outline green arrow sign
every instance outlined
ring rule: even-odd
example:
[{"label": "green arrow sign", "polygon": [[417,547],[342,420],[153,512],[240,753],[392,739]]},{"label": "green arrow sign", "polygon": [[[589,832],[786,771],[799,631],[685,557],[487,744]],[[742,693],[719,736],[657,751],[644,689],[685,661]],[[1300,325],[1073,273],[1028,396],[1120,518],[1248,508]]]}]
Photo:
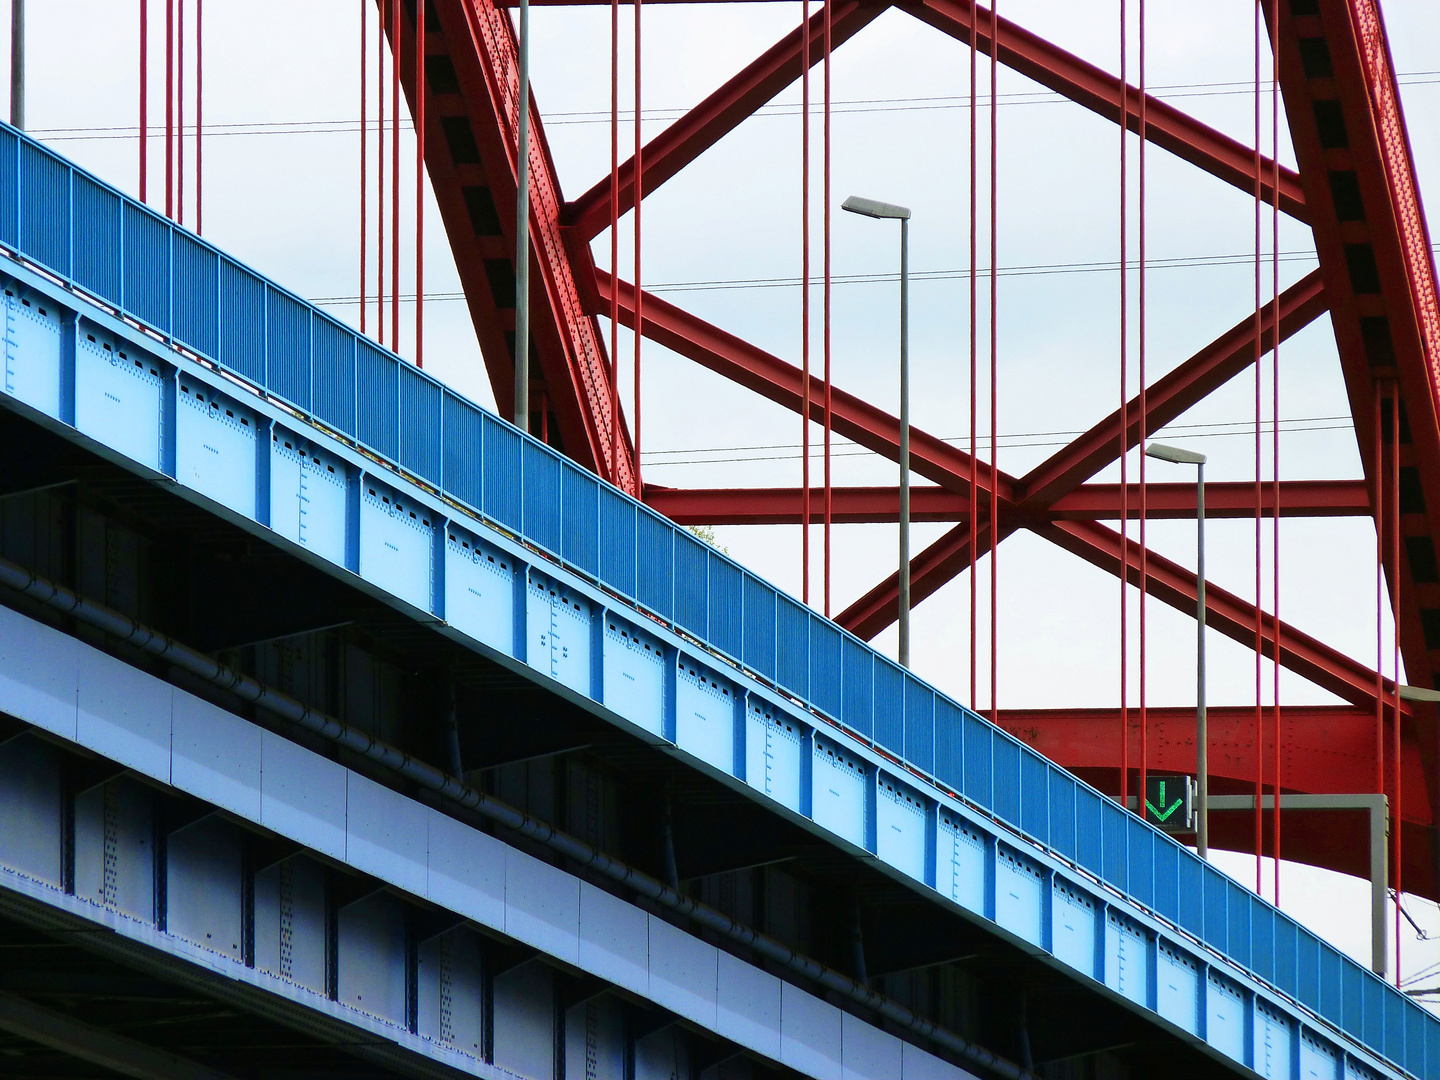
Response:
[{"label": "green arrow sign", "polygon": [[[1180,796],[1163,810],[1159,809],[1147,797],[1146,804],[1147,808],[1154,819],[1162,823],[1168,820],[1184,802],[1183,796]],[[1168,781],[1161,779],[1158,783],[1158,798],[1163,806],[1166,801],[1166,790]]]}]

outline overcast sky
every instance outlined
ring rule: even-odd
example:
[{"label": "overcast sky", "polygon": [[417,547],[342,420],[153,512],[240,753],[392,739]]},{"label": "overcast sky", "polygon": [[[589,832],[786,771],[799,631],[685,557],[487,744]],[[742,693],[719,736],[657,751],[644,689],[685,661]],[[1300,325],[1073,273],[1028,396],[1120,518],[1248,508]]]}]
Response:
[{"label": "overcast sky", "polygon": [[[359,0],[210,0],[205,9],[205,235],[243,260],[353,322],[358,313]],[[998,129],[1000,466],[1021,473],[1117,406],[1119,394],[1118,129],[1002,69]],[[912,206],[912,408],[916,426],[957,439],[968,433],[968,284],[960,273],[968,262],[968,52],[902,12],[891,10],[834,55],[833,201],[855,193]],[[643,282],[673,302],[798,364],[800,359],[800,124],[797,85],[645,201]],[[1148,378],[1151,382],[1252,310],[1253,200],[1153,147],[1148,151]],[[1000,547],[999,701],[1003,708],[1117,703],[1119,588],[1114,578],[1024,532]],[[137,5],[106,0],[49,0],[29,5],[29,127],[57,149],[132,193],[136,190]],[[800,420],[649,342],[643,360],[645,478],[674,486],[798,485]],[[1245,0],[1149,0],[1148,80],[1160,96],[1249,145],[1253,141],[1253,6]],[[566,196],[581,193],[609,171],[609,9],[538,9],[534,13],[534,88]],[[797,24],[798,2],[657,7],[645,11],[643,129],[648,138]],[[1374,528],[1362,520],[1283,522],[1279,559],[1283,618],[1370,665],[1375,656]],[[834,213],[834,274],[863,277],[834,286],[833,357],[835,384],[889,409],[897,407],[895,285],[898,246],[892,225]],[[1359,462],[1330,324],[1323,317],[1281,348],[1281,477],[1358,478]],[[1422,190],[1440,206],[1440,15],[1433,0],[1384,0]],[[488,406],[493,404],[434,202],[426,235],[426,368]],[[1210,480],[1253,478],[1253,374],[1248,372],[1158,435],[1206,451]],[[914,612],[915,670],[961,700],[969,698],[968,586],[962,576]],[[1119,70],[1117,3],[1003,0],[1002,13],[1106,69]],[[1364,884],[1287,867],[1285,906],[1365,958]],[[1194,632],[1191,617],[1151,602],[1148,699],[1159,705],[1193,705]],[[838,611],[894,568],[895,527],[849,526],[835,529],[834,610]],[[798,528],[720,528],[718,542],[742,562],[798,595],[801,580]],[[1208,529],[1210,577],[1246,598],[1254,595],[1253,522],[1217,522]],[[1254,655],[1218,635],[1210,636],[1211,703],[1253,703]],[[835,483],[895,483],[894,464],[836,443]],[[1282,289],[1315,266],[1308,230],[1281,219]],[[402,288],[413,289],[413,150],[403,148]],[[1193,567],[1193,524],[1151,524],[1151,547]],[[820,123],[812,137],[812,272],[821,270]],[[621,17],[622,104],[632,102],[630,11]],[[1282,702],[1327,702],[1326,693],[1285,674]],[[152,121],[162,102],[158,2],[152,44]],[[1407,971],[1440,961],[1434,943],[1407,946]],[[811,365],[821,365],[820,289],[813,289]],[[1241,880],[1253,880],[1253,856],[1221,856]],[[820,604],[820,530],[814,530],[812,600]],[[629,216],[622,221],[620,273],[631,276]],[[988,626],[989,564],[980,569],[981,627]],[[981,146],[981,216],[988,214],[988,147]],[[1189,472],[1152,462],[1152,480],[1188,480]],[[988,638],[982,639],[980,707],[988,705]],[[1434,905],[1413,901],[1413,914],[1440,933]],[[948,527],[916,525],[916,551]],[[597,262],[609,264],[608,232],[595,240]],[[981,323],[982,373],[988,369],[989,323]],[[1294,165],[1281,115],[1280,158]],[[1271,589],[1267,523],[1264,596]],[[894,655],[893,629],[876,642]],[[1132,336],[1130,388],[1137,386]]]}]

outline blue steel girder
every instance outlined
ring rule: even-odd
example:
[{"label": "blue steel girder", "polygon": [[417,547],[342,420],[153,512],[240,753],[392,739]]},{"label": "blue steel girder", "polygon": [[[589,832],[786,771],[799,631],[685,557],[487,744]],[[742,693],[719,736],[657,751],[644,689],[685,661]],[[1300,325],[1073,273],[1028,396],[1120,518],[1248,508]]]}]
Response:
[{"label": "blue steel girder", "polygon": [[[0,137],[0,190],[22,174],[15,219],[0,218],[0,241],[48,265],[50,276],[12,264],[5,404],[14,411],[324,571],[702,773],[1154,1025],[1232,1067],[1253,1068],[1258,1046],[1281,1046],[1390,1075],[1425,1076],[1440,1050],[1440,1023],[1406,999],[1170,840],[974,715],[537,443],[435,386],[433,404],[443,429],[427,442],[430,384],[300,303],[11,132]],[[103,214],[91,212],[75,238],[42,228],[58,195],[114,207],[132,242],[108,248]],[[186,269],[172,278],[96,275],[96,254]],[[1208,1008],[1216,993],[1243,1006],[1240,1030]],[[235,314],[257,283],[266,317],[257,324]],[[67,279],[98,295],[118,281],[110,309],[65,289]],[[324,450],[303,463],[284,451],[287,436]],[[909,805],[913,812],[878,825],[890,803]],[[479,553],[494,553],[509,569],[497,577]],[[297,312],[311,320],[303,339],[292,331]],[[1146,957],[1143,980],[1122,958]],[[1169,963],[1178,982],[1151,977]],[[1091,932],[1073,932],[1087,909]],[[795,738],[769,738],[778,724]]]}]

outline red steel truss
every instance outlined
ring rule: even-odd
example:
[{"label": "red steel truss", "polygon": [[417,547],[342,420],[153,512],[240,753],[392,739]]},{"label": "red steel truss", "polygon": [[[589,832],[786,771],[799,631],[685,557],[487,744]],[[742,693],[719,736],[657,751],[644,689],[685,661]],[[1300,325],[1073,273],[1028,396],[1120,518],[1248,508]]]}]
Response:
[{"label": "red steel truss", "polygon": [[[1397,626],[1408,680],[1429,687],[1440,673],[1440,577],[1434,543],[1440,532],[1440,315],[1429,243],[1377,0],[1261,0],[1276,39],[1279,82],[1299,169],[1280,168],[1247,146],[968,0],[832,0],[641,148],[641,192],[650,195],[822,59],[827,19],[831,48],[838,48],[892,6],[1036,81],[1312,228],[1320,267],[1235,326],[1023,477],[1010,475],[921,430],[911,433],[912,470],[934,485],[913,492],[913,519],[957,524],[911,561],[912,597],[917,604],[973,565],[971,524],[979,554],[990,549],[992,519],[1002,539],[1023,528],[1146,589],[1160,601],[1193,612],[1196,581],[1189,571],[1138,546],[1105,524],[1136,513],[1140,489],[1090,481],[1129,448],[1252,366],[1258,356],[1328,312],[1339,349],[1365,480],[1210,485],[1208,513],[1222,517],[1285,516],[1368,516],[1378,521],[1381,571],[1398,593]],[[531,316],[538,364],[531,396],[554,444],[680,523],[798,524],[807,500],[801,488],[682,490],[648,485],[638,493],[632,442],[614,405],[611,364],[597,319],[615,307],[622,325],[635,326],[636,289],[595,266],[589,243],[636,203],[634,158],[569,202],[563,199],[537,108],[532,119]],[[495,0],[420,0],[427,3],[425,155],[496,398],[512,401],[514,306],[516,42],[509,16]],[[1367,791],[1376,786],[1376,696],[1392,701],[1394,688],[1374,671],[1213,585],[1207,599],[1210,625],[1246,645],[1259,650],[1349,703],[1330,709],[1286,707],[1280,718],[1280,785],[1294,791]],[[897,418],[782,359],[653,295],[642,294],[642,336],[819,424],[828,392],[834,433],[892,461],[899,459]],[[1400,718],[1404,883],[1411,890],[1438,896],[1436,823],[1440,818],[1440,729],[1434,705],[1405,705]],[[1118,788],[1118,713],[1091,709],[1000,713],[1010,731],[1110,790]],[[1253,709],[1212,711],[1216,789],[1254,790]],[[1358,873],[1365,846],[1333,843],[1347,829],[1286,821],[1285,855]],[[1169,771],[1194,767],[1189,712],[1151,708],[1149,766]],[[832,522],[894,522],[899,498],[892,487],[834,489]],[[898,577],[892,573],[836,619],[861,636],[873,636],[895,620]],[[1189,484],[1147,484],[1146,516],[1184,518],[1195,512]],[[385,17],[401,4],[401,79],[414,98],[414,0],[376,0]],[[1247,826],[1218,823],[1215,841],[1248,848]],[[808,493],[811,522],[822,522],[826,491]],[[1393,403],[1402,418],[1395,433],[1375,427]],[[1391,440],[1398,473],[1376,455],[1382,439]]]}]

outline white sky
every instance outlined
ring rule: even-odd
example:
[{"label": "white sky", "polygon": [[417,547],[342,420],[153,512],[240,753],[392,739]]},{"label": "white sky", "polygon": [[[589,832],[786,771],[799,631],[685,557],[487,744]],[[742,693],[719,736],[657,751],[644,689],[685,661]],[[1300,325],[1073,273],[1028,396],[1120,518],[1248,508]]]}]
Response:
[{"label": "white sky", "polygon": [[[206,237],[308,298],[353,298],[358,278],[358,0],[211,0],[206,6]],[[800,127],[798,85],[645,201],[644,282],[673,302],[798,364],[801,290],[794,285],[668,289],[667,284],[799,277]],[[957,43],[892,9],[834,56],[833,200],[857,193],[912,206],[912,272],[963,269],[968,258],[968,55]],[[1002,275],[999,293],[1001,467],[1019,474],[1118,404],[1119,275],[1111,269]],[[1006,70],[1000,71],[998,259],[1002,268],[1111,263],[1118,259],[1117,128]],[[1000,548],[999,699],[1002,707],[1113,705],[1118,701],[1118,588],[1114,578],[1023,532]],[[1152,269],[1147,282],[1150,382],[1252,310],[1253,200],[1153,147],[1148,151],[1148,257],[1193,264]],[[106,0],[47,0],[29,5],[28,126],[60,151],[133,194],[136,187],[137,5]],[[800,420],[649,342],[644,347],[646,479],[675,486],[798,485]],[[1252,143],[1252,5],[1244,0],[1149,0],[1149,84],[1168,100],[1247,144]],[[565,194],[574,198],[609,171],[609,10],[535,9],[534,86]],[[648,138],[796,25],[800,3],[655,7],[645,12],[644,131]],[[1280,555],[1281,613],[1289,622],[1371,665],[1375,658],[1374,529],[1363,521],[1283,522]],[[1281,475],[1288,479],[1360,476],[1330,324],[1323,318],[1281,348]],[[968,284],[956,275],[912,284],[912,406],[915,425],[945,438],[968,432]],[[1440,11],[1432,0],[1384,0],[1422,190],[1440,206]],[[896,407],[895,283],[869,280],[834,287],[834,382],[889,410]],[[452,259],[432,200],[427,213],[426,368],[486,405],[494,406],[463,303]],[[1157,436],[1206,451],[1211,481],[1253,478],[1253,374],[1246,373]],[[914,612],[914,669],[961,700],[969,698],[968,585],[962,576]],[[1369,956],[1364,883],[1286,863],[1283,906],[1364,960]],[[1002,13],[1104,68],[1118,69],[1116,3],[1003,0]],[[1148,696],[1153,705],[1194,703],[1192,618],[1151,603]],[[835,529],[834,610],[840,610],[893,568],[894,526],[848,526]],[[718,542],[739,560],[798,595],[801,584],[798,528],[720,528]],[[894,227],[836,212],[832,226],[835,275],[895,272]],[[1217,521],[1208,528],[1210,578],[1244,596],[1254,596],[1253,523]],[[1254,655],[1213,633],[1209,643],[1212,704],[1253,702]],[[835,483],[894,483],[894,465],[836,444]],[[402,288],[413,289],[413,143],[402,135]],[[1282,288],[1314,266],[1308,230],[1281,218]],[[1165,521],[1149,526],[1151,547],[1193,567],[1193,525]],[[820,274],[820,123],[812,123],[812,272]],[[152,124],[162,117],[160,2],[152,5]],[[1403,968],[1411,974],[1440,960],[1440,950],[1407,934]],[[621,104],[631,102],[630,11],[622,12]],[[1285,673],[1282,702],[1327,702],[1325,693]],[[811,365],[821,366],[820,289],[813,290]],[[1411,898],[1406,907],[1435,934],[1440,932],[1435,906]],[[1243,881],[1253,879],[1253,855],[1216,858]],[[820,531],[813,531],[811,599],[820,602]],[[1151,462],[1152,480],[1188,480],[1190,472]],[[988,626],[989,566],[980,567],[981,627]],[[949,526],[920,524],[912,541],[917,551]],[[988,639],[981,639],[981,707],[988,705]],[[630,277],[628,216],[622,222],[620,272]],[[154,141],[151,182],[158,191],[162,144]],[[601,266],[610,260],[607,232],[594,245]],[[982,373],[988,369],[988,325],[981,323]],[[1293,166],[1282,115],[1281,158]],[[355,305],[326,305],[354,322]],[[894,629],[876,642],[894,655]],[[1264,596],[1270,595],[1268,524]],[[622,370],[632,349],[621,331]]]}]

